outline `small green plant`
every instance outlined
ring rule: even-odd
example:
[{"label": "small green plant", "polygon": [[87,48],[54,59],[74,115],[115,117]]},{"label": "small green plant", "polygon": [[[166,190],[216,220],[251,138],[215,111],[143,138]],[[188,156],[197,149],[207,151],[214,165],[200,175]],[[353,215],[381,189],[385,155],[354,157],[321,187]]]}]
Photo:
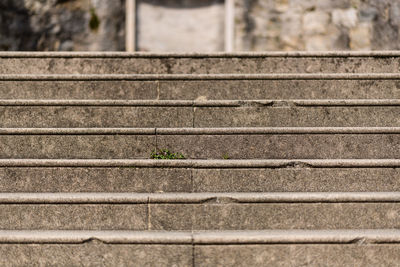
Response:
[{"label": "small green plant", "polygon": [[226,159],[230,159],[230,156],[227,154],[223,154],[223,159],[228,160]]},{"label": "small green plant", "polygon": [[92,31],[97,31],[99,27],[100,23],[100,20],[96,13],[95,9],[93,8],[91,8],[90,11],[91,17],[89,22],[89,26]]},{"label": "small green plant", "polygon": [[185,159],[185,156],[181,153],[175,153],[171,152],[167,149],[161,149],[157,151],[153,151],[150,156],[151,159]]}]

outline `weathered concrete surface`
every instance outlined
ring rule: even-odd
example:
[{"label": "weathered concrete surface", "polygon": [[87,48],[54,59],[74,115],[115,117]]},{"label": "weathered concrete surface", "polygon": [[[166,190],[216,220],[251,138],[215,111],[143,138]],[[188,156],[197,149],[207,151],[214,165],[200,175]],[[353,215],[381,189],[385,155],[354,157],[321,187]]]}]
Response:
[{"label": "weathered concrete surface", "polygon": [[156,168],[52,168],[0,168],[0,192],[139,192],[192,192],[192,187],[190,169]]},{"label": "weathered concrete surface", "polygon": [[230,107],[209,107],[211,108],[195,107],[194,127],[324,127],[362,127],[368,126],[379,127],[377,126],[391,127],[400,125],[400,107],[375,107],[371,106],[357,107],[275,107],[240,107],[236,108]]},{"label": "weathered concrete surface", "polygon": [[147,82],[115,81],[78,81],[74,82],[66,81],[27,81],[23,82],[19,81],[0,81],[0,92],[2,96],[2,99],[126,99],[157,99],[158,93],[157,94],[158,82],[152,81]]},{"label": "weathered concrete surface", "polygon": [[354,56],[344,57],[293,57],[295,56],[279,57],[272,56],[248,57],[244,56],[238,57],[233,56],[221,57],[206,57],[202,58],[186,56],[168,57],[141,57],[137,55],[130,57],[100,57],[96,58],[90,57],[44,57],[40,58],[18,57],[3,57],[0,52],[0,72],[3,74],[110,74],[114,73],[125,74],[195,74],[244,73],[366,73],[370,72],[385,73],[395,73],[399,72],[399,63],[398,58],[393,56],[381,57],[358,57]]},{"label": "weathered concrete surface", "polygon": [[[400,190],[400,170],[393,168],[301,168],[257,169],[203,169],[159,168],[31,168],[14,168],[0,168],[0,192],[7,192],[335,192],[358,192],[379,191],[384,192]],[[193,172],[193,186],[191,179],[191,172]]]},{"label": "weathered concrete surface", "polygon": [[0,81],[0,92],[3,99],[122,99],[126,100],[133,99],[155,99],[166,100],[173,99],[190,100],[225,99],[229,100],[236,99],[241,100],[264,99],[382,99],[400,99],[400,82],[396,80],[264,80],[221,80],[199,81],[191,81]]},{"label": "weathered concrete surface", "polygon": [[41,106],[33,107],[9,106],[7,107],[0,107],[0,126],[13,128],[22,127],[34,128],[37,127],[59,127],[63,128],[68,127],[140,127],[193,127],[193,109],[189,107],[93,107],[71,106],[56,107],[56,106]]},{"label": "weathered concrete surface", "polygon": [[400,191],[400,170],[396,168],[326,168],[322,169],[314,168],[284,168],[280,169],[193,169],[193,191],[196,192],[355,192]]},{"label": "weathered concrete surface", "polygon": [[321,229],[379,229],[396,228],[400,227],[400,203],[303,203],[245,204],[151,204],[149,211],[149,230],[250,230],[273,229],[308,229],[312,230]]},{"label": "weathered concrete surface", "polygon": [[56,159],[65,158],[106,158],[110,159],[125,158],[149,158],[150,154],[156,147],[155,135],[24,135],[2,135],[0,138],[0,158],[52,158]]},{"label": "weathered concrete surface", "polygon": [[[396,266],[399,260],[399,245],[278,245],[230,245],[224,246],[209,245],[205,246],[194,246],[195,258],[194,262],[195,266],[250,266],[292,266],[296,263],[301,263],[307,265],[319,265],[342,266],[346,265],[359,266]],[[0,261],[1,266],[22,266],[31,264],[42,265],[75,265],[96,266],[127,266],[131,265],[150,266],[192,266],[192,245],[107,245],[94,242],[79,245],[55,244],[4,244],[0,245],[1,256]]]},{"label": "weathered concrete surface", "polygon": [[332,168],[323,169],[305,168],[259,169],[193,169],[193,188],[190,176],[191,169],[155,168],[0,168],[0,192],[7,192],[192,192],[323,192],[395,191],[400,190],[399,178],[400,174],[398,169],[388,168],[346,168],[342,169]]},{"label": "weathered concrete surface", "polygon": [[183,153],[187,158],[210,159],[222,159],[227,156],[232,159],[330,159],[351,158],[360,159],[364,158],[377,159],[399,158],[398,147],[400,144],[400,135],[396,134],[320,134],[298,135],[288,134],[284,135],[280,134],[274,135],[170,135],[172,136],[163,135],[157,137],[157,144],[159,148],[166,148]]},{"label": "weathered concrete surface", "polygon": [[252,107],[196,107],[193,112],[193,107],[94,107],[72,106],[9,106],[0,108],[0,126],[13,128],[20,127],[115,127],[177,127],[297,127],[391,127],[400,126],[400,106],[389,106],[373,107],[369,106],[357,107],[275,107],[268,106]]},{"label": "weathered concrete surface", "polygon": [[267,80],[263,81],[247,80],[227,80],[225,81],[160,81],[159,86],[160,90],[159,99],[241,99],[245,100],[256,99],[386,99],[400,98],[400,82],[397,80],[311,80]]},{"label": "weathered concrete surface", "polygon": [[169,266],[184,267],[191,266],[192,262],[192,245],[107,245],[94,241],[83,244],[1,244],[0,247],[0,266],[25,266],[29,265],[46,266],[53,266],[57,265],[70,266],[136,266]]},{"label": "weathered concrete surface", "polygon": [[400,245],[360,245],[356,244],[350,245],[305,245],[297,244],[295,245],[240,245],[218,246],[214,245],[200,246],[195,246],[195,266],[300,266],[361,266],[397,266],[400,259]]},{"label": "weathered concrete surface", "polygon": [[147,230],[147,210],[146,205],[142,204],[130,205],[110,205],[104,204],[100,205],[84,204],[80,205],[58,204],[53,205],[43,204],[36,205],[32,204],[12,205],[0,205],[1,214],[0,225],[0,229],[17,230],[110,230]]}]

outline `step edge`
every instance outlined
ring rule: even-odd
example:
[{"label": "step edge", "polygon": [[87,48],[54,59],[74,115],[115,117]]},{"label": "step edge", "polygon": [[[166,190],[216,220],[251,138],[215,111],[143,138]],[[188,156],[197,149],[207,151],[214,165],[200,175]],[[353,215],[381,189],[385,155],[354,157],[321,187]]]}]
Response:
[{"label": "step edge", "polygon": [[68,244],[76,244],[97,241],[106,244],[178,244],[199,245],[262,244],[355,244],[359,245],[364,244],[400,244],[400,230],[392,229],[384,229],[374,230],[370,229],[350,230],[344,230],[266,230],[256,231],[252,230],[220,231],[103,231],[47,230],[37,231],[39,230],[0,230],[0,244],[16,243],[23,244],[41,244],[45,243]]},{"label": "step edge", "polygon": [[223,159],[219,160],[213,159],[188,159],[166,160],[144,159],[0,159],[0,167],[133,167],[149,167],[172,168],[371,168],[375,167],[392,168],[400,167],[400,159],[290,159],[239,159],[235,160],[229,159]]},{"label": "step edge", "polygon": [[210,80],[396,80],[400,79],[400,73],[271,73],[269,74],[31,74],[0,74],[0,81],[141,81],[162,80],[169,81],[192,80],[197,81],[201,80],[205,81]]},{"label": "step edge", "polygon": [[191,52],[187,53],[178,53],[174,52],[164,53],[138,52],[131,53],[125,52],[0,52],[0,58],[8,58],[12,57],[21,58],[65,58],[110,58],[114,57],[121,58],[147,58],[158,57],[163,58],[167,57],[177,58],[184,57],[203,58],[224,57],[228,58],[233,57],[395,57],[400,56],[400,52],[396,50],[385,50],[381,51],[305,51],[295,51],[285,52],[277,51],[255,52],[221,52],[199,53],[195,53]]},{"label": "step edge", "polygon": [[218,127],[212,128],[208,127],[194,128],[190,127],[172,128],[165,128],[149,127],[145,128],[125,127],[104,127],[82,128],[75,127],[57,128],[24,128],[0,128],[0,135],[260,135],[265,134],[269,135],[276,134],[400,134],[400,127]]},{"label": "step edge", "polygon": [[197,193],[110,193],[103,192],[99,193],[83,192],[78,193],[0,193],[0,204],[230,204],[275,203],[359,203],[400,202],[400,192],[253,192],[247,193],[235,192],[213,193],[209,192]]}]

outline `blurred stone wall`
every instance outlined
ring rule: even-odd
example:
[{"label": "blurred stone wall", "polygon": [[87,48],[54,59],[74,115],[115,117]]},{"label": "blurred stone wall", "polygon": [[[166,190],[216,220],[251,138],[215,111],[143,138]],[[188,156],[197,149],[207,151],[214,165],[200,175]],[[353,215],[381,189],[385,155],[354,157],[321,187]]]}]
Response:
[{"label": "blurred stone wall", "polygon": [[399,35],[400,25],[400,0],[248,0],[244,1],[236,0],[235,50],[251,50],[255,51],[274,50],[306,50],[310,51],[321,50],[395,50],[400,49],[400,39]]},{"label": "blurred stone wall", "polygon": [[74,50],[81,51],[85,50],[96,51],[104,51],[125,50],[125,2],[122,0],[0,0],[0,50],[49,51],[65,51]]},{"label": "blurred stone wall", "polygon": [[[400,0],[235,0],[235,36],[234,45],[236,51],[297,50],[400,50]],[[125,0],[0,0],[0,50],[51,51],[66,51],[70,50],[81,51],[123,51],[125,47]],[[147,28],[155,27],[156,31],[158,26],[155,21],[153,27],[150,23],[154,20],[149,20],[145,22]],[[225,37],[220,30],[220,37],[218,47],[222,48],[221,41]],[[189,31],[187,38],[192,38]],[[213,51],[207,47],[203,50]],[[204,31],[210,30],[208,25]],[[178,38],[184,38],[182,33]],[[145,13],[141,17],[147,17]],[[175,38],[171,33],[171,38]]]}]

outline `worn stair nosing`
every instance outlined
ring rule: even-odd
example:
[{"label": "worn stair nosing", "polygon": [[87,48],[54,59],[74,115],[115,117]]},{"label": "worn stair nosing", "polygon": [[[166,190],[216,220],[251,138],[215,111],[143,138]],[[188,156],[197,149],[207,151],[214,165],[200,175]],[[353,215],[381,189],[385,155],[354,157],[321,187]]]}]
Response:
[{"label": "worn stair nosing", "polygon": [[0,81],[125,81],[132,81],[171,80],[169,81],[180,80],[396,80],[400,79],[400,73],[316,73],[272,73],[268,74],[0,74]]},{"label": "worn stair nosing", "polygon": [[222,52],[200,53],[196,53],[192,52],[188,53],[178,53],[174,52],[164,53],[138,52],[133,53],[121,52],[0,52],[0,58],[216,58],[255,57],[396,57],[400,56],[400,52],[396,50],[388,50],[386,51],[309,51],[295,51],[291,52],[278,51],[256,52]]},{"label": "worn stair nosing", "polygon": [[396,134],[400,133],[400,127],[236,127],[214,128],[186,128],[183,127],[179,128],[155,128],[156,134],[163,135],[224,135],[247,134],[251,135],[254,134]]},{"label": "worn stair nosing", "polygon": [[0,159],[0,167],[118,167],[136,167],[151,168],[155,167],[160,168],[400,168],[400,159],[289,159],[239,159],[235,160],[231,159],[224,160],[210,159],[198,159],[166,160],[144,159]]},{"label": "worn stair nosing", "polygon": [[124,127],[120,128],[0,128],[0,135],[241,135],[286,134],[400,134],[400,127],[234,127],[212,128],[188,128],[184,127],[178,128],[154,128],[150,127],[146,128],[137,128]]},{"label": "worn stair nosing", "polygon": [[311,203],[359,203],[400,202],[400,192],[287,192],[277,193],[273,192],[267,193],[254,192],[250,193],[0,193],[0,204],[147,204],[189,204],[212,203]]},{"label": "worn stair nosing", "polygon": [[392,229],[376,229],[349,230],[264,230],[210,231],[96,231],[54,230],[0,230],[0,244],[7,244],[11,243],[22,244],[41,244],[45,243],[64,244],[80,244],[95,241],[106,244],[169,244],[208,245],[275,244],[354,244],[358,245],[367,244],[396,244],[400,243],[400,230]]},{"label": "worn stair nosing", "polygon": [[77,100],[64,99],[60,100],[56,99],[0,99],[0,106],[97,106],[103,106],[154,107],[263,107],[288,107],[297,106],[304,107],[313,106],[311,107],[326,106],[338,107],[345,106],[400,106],[400,100],[396,99],[311,99],[299,100],[295,99],[269,100],[202,100],[96,100],[87,100],[83,99]]}]

